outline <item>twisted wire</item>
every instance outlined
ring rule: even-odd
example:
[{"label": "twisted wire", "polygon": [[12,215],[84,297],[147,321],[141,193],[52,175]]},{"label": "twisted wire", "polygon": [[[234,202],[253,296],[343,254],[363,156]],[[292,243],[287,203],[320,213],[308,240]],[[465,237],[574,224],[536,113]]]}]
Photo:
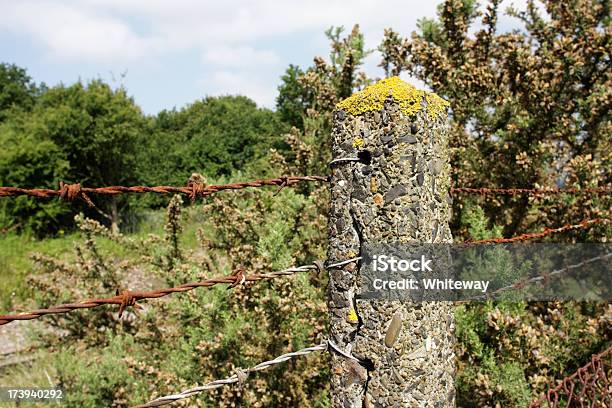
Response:
[{"label": "twisted wire", "polygon": [[316,346],[302,349],[298,351],[287,353],[279,356],[271,360],[266,361],[245,370],[235,370],[238,372],[227,378],[209,382],[201,386],[190,388],[179,393],[161,397],[148,402],[145,404],[136,406],[135,408],[142,408],[155,407],[169,404],[176,401],[191,397],[207,390],[217,388],[226,385],[244,381],[249,373],[260,371],[264,370],[271,366],[283,363],[293,358],[306,355],[318,351],[325,351],[328,347],[328,341],[326,340]]},{"label": "twisted wire", "polygon": [[578,229],[585,229],[594,224],[603,224],[611,222],[612,218],[596,218],[592,219],[584,220],[577,224],[567,224],[557,228],[545,228],[543,231],[535,233],[528,233],[509,238],[494,238],[471,241],[466,241],[460,244],[466,246],[470,246],[487,244],[498,243],[511,243],[546,237],[550,235]]},{"label": "twisted wire", "polygon": [[544,189],[512,188],[479,188],[457,187],[451,188],[451,193],[463,194],[490,195],[496,195],[500,194],[507,195],[523,195],[528,194],[536,196],[570,194],[612,194],[612,189],[604,187],[596,188],[552,188]]},{"label": "twisted wire", "polygon": [[517,281],[513,284],[501,287],[484,295],[475,296],[459,302],[459,303],[463,303],[474,300],[487,300],[498,294],[508,291],[517,289],[521,289],[528,285],[538,282],[546,282],[552,278],[561,276],[573,270],[597,261],[606,259],[612,257],[612,253],[607,253],[602,255],[590,258],[575,264],[570,265],[563,268],[557,269],[551,272],[522,280]]},{"label": "twisted wire", "polygon": [[205,185],[192,183],[187,186],[113,186],[93,188],[83,187],[79,184],[68,184],[61,182],[59,189],[28,189],[16,187],[0,187],[0,197],[19,196],[25,195],[30,197],[43,198],[59,197],[68,200],[81,199],[93,207],[93,203],[89,197],[90,194],[103,195],[114,195],[132,193],[184,194],[191,198],[207,196],[225,190],[236,190],[251,187],[273,186],[286,187],[303,181],[314,182],[326,182],[329,178],[320,176],[287,176],[278,178],[264,179],[219,185]]},{"label": "twisted wire", "polygon": [[112,297],[102,298],[93,298],[74,303],[62,304],[48,308],[13,314],[0,315],[0,326],[18,320],[29,320],[52,314],[61,314],[81,309],[95,308],[103,305],[112,304],[116,304],[120,306],[120,313],[124,311],[128,306],[135,306],[137,301],[145,299],[151,299],[160,298],[173,293],[187,292],[199,287],[210,287],[221,284],[227,284],[231,287],[248,282],[252,282],[316,270],[317,272],[323,268],[335,268],[357,260],[357,258],[351,259],[323,266],[318,262],[308,265],[288,268],[283,270],[265,273],[253,274],[246,275],[241,271],[231,275],[213,278],[196,282],[188,283],[174,287],[160,289],[149,291],[125,291]]}]

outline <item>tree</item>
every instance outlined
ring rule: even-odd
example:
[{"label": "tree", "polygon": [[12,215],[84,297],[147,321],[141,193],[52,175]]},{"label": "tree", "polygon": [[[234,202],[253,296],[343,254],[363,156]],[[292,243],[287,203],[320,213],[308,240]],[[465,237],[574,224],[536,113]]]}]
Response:
[{"label": "tree", "polygon": [[[0,137],[11,141],[12,148],[4,152],[4,165],[0,171],[4,175],[2,181],[3,185],[19,185],[29,187],[57,187],[58,177],[68,183],[81,183],[88,186],[123,185],[136,182],[136,154],[144,123],[141,112],[123,88],[115,90],[98,79],[85,85],[79,82],[71,86],[60,85],[47,90],[37,98],[32,109],[9,121],[0,131]],[[107,217],[116,228],[122,212],[128,208],[128,199],[114,196],[109,198],[96,197],[95,202],[101,210],[110,213]],[[51,171],[44,159],[37,161],[44,169],[23,168],[19,171],[12,167],[21,161],[20,167],[31,167],[32,163],[23,162],[30,145],[37,146],[36,152],[43,158],[52,153],[58,157],[54,164],[59,168]],[[27,205],[35,211],[43,210],[49,203],[31,203]],[[25,220],[30,213],[23,213],[17,208],[10,214]],[[41,178],[33,179],[27,174],[36,174]]]},{"label": "tree", "polygon": [[[37,135],[46,129],[40,118],[27,114],[14,115],[0,126],[0,186],[20,186],[26,188],[56,188],[60,180],[66,179],[69,163],[63,151],[51,140],[41,140]],[[29,229],[38,233],[52,234],[63,228],[70,218],[65,205],[56,200],[45,201],[29,199],[24,196],[12,199],[6,198],[0,201],[0,229]]]},{"label": "tree", "polygon": [[26,70],[13,64],[0,63],[0,122],[5,121],[14,109],[29,109],[34,105],[35,98],[39,91],[38,87],[27,74]]},{"label": "tree", "polygon": [[277,112],[279,113],[283,121],[293,126],[300,128],[303,126],[302,117],[305,113],[308,106],[312,104],[313,95],[307,92],[299,81],[300,77],[304,75],[304,71],[298,66],[291,64],[286,70],[284,75],[281,78],[281,84],[278,88],[279,93],[276,99]]},{"label": "tree", "polygon": [[[179,111],[161,111],[152,122],[152,137],[148,142],[142,162],[145,181],[157,183],[185,183],[190,174],[197,172],[212,177],[227,176],[238,170],[243,170],[250,162],[265,155],[270,148],[280,148],[282,140],[277,135],[284,127],[276,114],[268,109],[260,108],[251,100],[242,96],[225,96],[221,97],[208,97],[194,103]],[[164,170],[158,172],[158,167]]]}]

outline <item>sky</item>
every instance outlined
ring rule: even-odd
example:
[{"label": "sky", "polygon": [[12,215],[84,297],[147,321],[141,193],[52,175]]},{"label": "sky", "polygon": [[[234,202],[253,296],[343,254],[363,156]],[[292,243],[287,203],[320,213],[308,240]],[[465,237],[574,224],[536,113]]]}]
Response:
[{"label": "sky", "polygon": [[[316,55],[328,57],[330,44],[323,31],[332,26],[344,26],[348,31],[357,22],[365,36],[367,48],[376,48],[383,36],[384,28],[391,27],[406,37],[416,29],[417,20],[422,17],[434,17],[439,1],[415,0],[93,0],[0,0],[0,62],[13,63],[26,69],[34,80],[52,86],[59,83],[70,84],[80,80],[101,79],[116,87],[124,86],[146,114],[154,114],[164,109],[180,108],[206,96],[237,94],[246,95],[262,106],[273,108],[280,78],[290,63],[308,68]],[[371,77],[381,77],[384,72],[377,66],[381,56],[375,52],[365,62],[365,70]],[[500,27],[511,28],[514,23],[509,17],[500,17]],[[525,0],[505,0],[501,10],[512,3],[520,9]],[[405,80],[420,86],[417,80],[404,76]]]}]

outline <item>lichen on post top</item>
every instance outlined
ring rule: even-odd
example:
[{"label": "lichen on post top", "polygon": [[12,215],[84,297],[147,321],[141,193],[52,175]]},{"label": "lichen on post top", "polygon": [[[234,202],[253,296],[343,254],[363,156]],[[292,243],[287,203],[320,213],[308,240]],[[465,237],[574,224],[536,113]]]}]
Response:
[{"label": "lichen on post top", "polygon": [[434,93],[420,90],[400,79],[396,76],[381,80],[374,84],[367,87],[363,90],[352,95],[336,105],[336,109],[341,109],[350,114],[356,116],[371,111],[378,111],[383,109],[384,103],[387,98],[391,96],[395,102],[399,103],[401,112],[409,116],[414,116],[422,107],[423,98],[425,99],[428,118],[433,119],[446,112],[449,103]]}]

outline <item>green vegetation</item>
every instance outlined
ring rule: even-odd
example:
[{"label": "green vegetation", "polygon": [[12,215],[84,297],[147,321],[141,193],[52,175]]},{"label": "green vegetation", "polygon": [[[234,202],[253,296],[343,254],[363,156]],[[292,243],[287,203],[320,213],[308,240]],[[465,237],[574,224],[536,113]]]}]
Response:
[{"label": "green vegetation", "polygon": [[283,149],[284,145],[280,134],[288,128],[280,120],[277,114],[267,109],[258,108],[254,102],[243,96],[227,96],[223,97],[208,97],[194,103],[179,111],[162,111],[151,122],[149,133],[140,152],[140,177],[143,182],[154,184],[168,184],[172,183],[185,184],[187,179],[194,171],[210,177],[227,176],[246,167],[266,154],[270,148]]},{"label": "green vegetation", "polygon": [[[209,184],[283,175],[327,174],[333,110],[342,100],[372,82],[360,68],[369,52],[357,25],[347,34],[340,28],[329,29],[330,58],[316,57],[310,67],[290,66],[282,78],[275,111],[259,108],[245,96],[207,97],[183,108],[145,117],[124,89],[114,89],[100,81],[50,87],[35,84],[23,68],[0,63],[0,185],[57,188],[59,180],[91,186],[115,184],[185,184],[192,173],[200,173]],[[490,1],[485,9],[472,0],[445,0],[436,19],[421,20],[416,35],[406,39],[389,29],[380,46],[386,76],[410,72],[450,103],[454,185],[481,187],[592,187],[612,185],[609,56],[609,6],[606,1],[543,2],[548,15],[544,19],[533,1],[524,12],[510,11],[523,25],[523,30],[502,34],[497,26],[499,0]],[[276,197],[274,188],[227,192],[190,203],[178,198],[148,195],[93,200],[105,216],[79,202],[4,197],[0,202],[0,306],[3,311],[43,307],[71,300],[114,295],[116,290],[158,288],[230,273],[241,268],[255,273],[308,263],[325,257],[327,192],[324,186],[309,184],[282,190]],[[241,286],[229,292],[221,286],[143,302],[144,310],[127,309],[121,320],[112,306],[39,319],[50,333],[32,336],[45,341],[31,367],[16,365],[0,370],[0,383],[42,385],[50,380],[67,388],[71,406],[125,406],[231,374],[234,370],[313,343],[326,331],[325,276],[307,274]],[[522,407],[556,380],[587,362],[590,356],[610,343],[609,304],[491,302],[457,307],[458,401],[464,406]],[[480,197],[454,200],[453,236],[458,240],[507,236],[597,217],[609,217],[610,196]],[[317,354],[253,376],[242,386],[218,388],[192,400],[195,405],[327,407],[327,357]],[[555,236],[566,243],[610,240],[610,227],[596,227]]]},{"label": "green vegetation", "polygon": [[[225,287],[203,288],[187,293],[141,303],[145,310],[128,309],[122,319],[118,318],[116,308],[106,307],[50,317],[44,321],[55,330],[40,337],[47,351],[56,349],[58,353],[41,353],[34,366],[48,367],[54,381],[60,381],[70,395],[70,403],[78,406],[132,405],[150,398],[155,393],[169,393],[193,383],[231,375],[235,367],[247,367],[274,355],[310,345],[325,331],[325,306],[321,290],[326,284],[324,275],[303,274],[286,279],[255,283],[234,289],[229,297]],[[274,191],[255,190],[232,193],[209,200],[205,206],[184,209],[178,196],[172,200],[164,218],[156,220],[158,231],[118,236],[94,221],[77,216],[79,230],[55,257],[39,254],[32,257],[26,282],[34,289],[31,294],[41,306],[103,294],[112,295],[116,289],[130,286],[158,288],[226,274],[240,267],[257,273],[310,262],[323,256],[323,245],[311,245],[304,251],[301,237],[314,236],[321,223],[309,217],[315,207],[313,200],[286,188],[274,197]],[[244,389],[227,387],[202,395],[200,404],[213,406],[221,399],[240,401],[262,401],[268,405],[294,405],[321,406],[308,401],[325,401],[326,356],[319,355],[298,361],[289,376],[281,366],[272,368],[262,375],[254,375]],[[17,367],[0,374],[3,383],[26,375]],[[267,383],[270,376],[284,379],[273,384]],[[265,215],[267,223],[253,223]]]},{"label": "green vegetation", "polygon": [[[403,38],[394,30],[388,29],[380,47],[383,57],[381,64],[388,76],[406,72],[421,80],[440,96],[451,103],[451,166],[455,185],[479,187],[567,187],[584,188],[610,185],[612,181],[612,122],[608,113],[611,107],[610,88],[609,49],[611,38],[609,23],[610,3],[605,0],[583,0],[568,2],[528,0],[525,10],[508,9],[507,14],[521,24],[521,28],[507,33],[498,24],[501,0],[490,0],[483,8],[474,0],[448,0],[439,5],[437,19],[420,19],[418,31],[411,38]],[[506,196],[480,202],[490,221],[504,226],[504,234],[510,236],[543,225],[561,225],[584,219],[609,216],[610,197],[581,196],[530,200],[527,196]],[[462,205],[457,201],[453,209],[459,221]],[[463,226],[455,222],[455,227],[460,230]]]},{"label": "green vegetation", "polygon": [[31,109],[40,90],[44,89],[44,85],[38,87],[27,74],[25,69],[19,67],[13,64],[0,64],[0,123],[17,112]]}]

